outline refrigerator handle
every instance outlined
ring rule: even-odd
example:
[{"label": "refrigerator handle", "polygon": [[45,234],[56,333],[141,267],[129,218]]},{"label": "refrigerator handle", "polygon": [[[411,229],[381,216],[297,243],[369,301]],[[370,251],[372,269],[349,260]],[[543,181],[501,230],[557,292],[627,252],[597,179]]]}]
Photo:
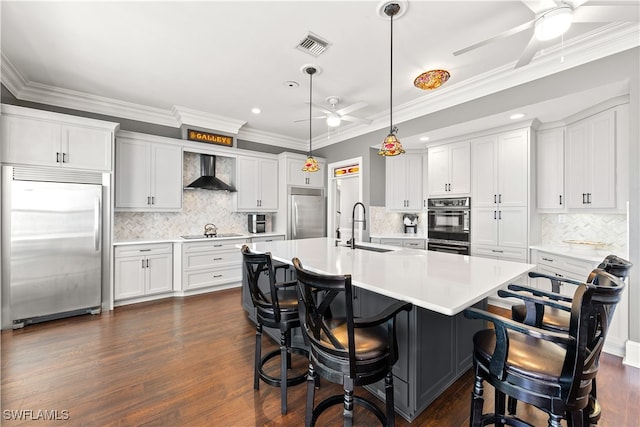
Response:
[{"label": "refrigerator handle", "polygon": [[298,217],[298,208],[297,204],[294,200],[293,203],[293,209],[292,228],[292,235],[293,239],[296,239],[297,232],[296,227],[296,225]]},{"label": "refrigerator handle", "polygon": [[101,232],[100,228],[101,222],[101,208],[100,197],[95,197],[94,218],[94,239],[95,251],[98,252],[100,251],[101,241]]}]

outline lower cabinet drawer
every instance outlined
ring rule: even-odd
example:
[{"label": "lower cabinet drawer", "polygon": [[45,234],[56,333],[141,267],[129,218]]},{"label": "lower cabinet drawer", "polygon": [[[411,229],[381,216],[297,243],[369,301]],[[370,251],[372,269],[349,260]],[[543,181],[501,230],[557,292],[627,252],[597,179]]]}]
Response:
[{"label": "lower cabinet drawer", "polygon": [[242,268],[239,266],[231,266],[233,267],[211,269],[195,271],[187,271],[183,272],[183,287],[186,289],[195,289],[199,288],[210,287],[242,281]]},{"label": "lower cabinet drawer", "polygon": [[197,269],[200,268],[213,267],[217,268],[221,266],[230,265],[240,265],[242,262],[242,256],[239,249],[235,248],[227,248],[229,249],[187,254],[183,264],[185,270]]},{"label": "lower cabinet drawer", "polygon": [[426,249],[426,244],[425,240],[417,239],[415,240],[404,240],[403,243],[403,247],[407,248],[418,249]]}]

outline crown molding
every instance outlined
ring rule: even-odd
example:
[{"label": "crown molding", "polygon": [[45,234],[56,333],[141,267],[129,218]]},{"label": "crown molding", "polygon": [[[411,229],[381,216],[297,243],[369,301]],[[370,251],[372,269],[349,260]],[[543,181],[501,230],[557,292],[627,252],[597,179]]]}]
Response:
[{"label": "crown molding", "polygon": [[303,151],[307,149],[306,141],[274,133],[253,129],[243,128],[238,133],[237,138],[243,140],[286,148]]},{"label": "crown molding", "polygon": [[[582,39],[551,49],[546,49],[543,55],[539,51],[529,65],[515,69],[517,60],[498,68],[458,83],[438,89],[438,97],[429,94],[411,101],[394,107],[394,124],[398,124],[467,102],[575,67],[640,46],[640,23],[612,23],[588,33]],[[320,148],[387,127],[388,110],[369,118],[373,120],[370,126],[354,128],[328,141],[321,142],[316,146]],[[569,58],[562,62],[561,56]]]},{"label": "crown molding", "polygon": [[247,121],[238,120],[214,114],[179,106],[173,106],[172,113],[179,125],[190,125],[232,134],[237,135],[240,129]]},{"label": "crown molding", "polygon": [[[587,34],[579,40],[567,43],[563,46],[545,50],[543,55],[539,51],[528,66],[515,69],[516,61],[465,81],[438,89],[438,96],[426,95],[394,108],[395,125],[537,79],[640,46],[638,35],[640,27],[639,23],[612,23]],[[288,136],[251,129],[241,129],[246,122],[174,105],[170,111],[59,88],[27,81],[15,68],[2,52],[0,52],[2,83],[17,99],[155,124],[179,128],[183,123],[231,133],[244,140],[299,150],[306,149],[305,142]],[[371,125],[356,125],[328,139],[326,134],[317,136],[313,143],[316,148],[321,148],[385,128],[388,124],[388,111],[373,115]],[[560,62],[562,55],[569,59]]]}]

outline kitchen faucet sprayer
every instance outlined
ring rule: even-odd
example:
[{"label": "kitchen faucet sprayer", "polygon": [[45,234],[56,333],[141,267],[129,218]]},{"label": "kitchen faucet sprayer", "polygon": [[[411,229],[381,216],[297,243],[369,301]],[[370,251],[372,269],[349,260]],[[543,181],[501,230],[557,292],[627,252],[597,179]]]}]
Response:
[{"label": "kitchen faucet sprayer", "polygon": [[[366,230],[366,209],[363,203],[361,202],[356,202],[353,207],[352,214],[352,233],[350,245],[351,245],[351,249],[355,249],[355,222],[359,222],[363,223],[363,230]],[[357,220],[355,219],[355,215],[356,209],[358,205],[362,206],[362,212],[363,210],[362,218],[361,220]]]}]

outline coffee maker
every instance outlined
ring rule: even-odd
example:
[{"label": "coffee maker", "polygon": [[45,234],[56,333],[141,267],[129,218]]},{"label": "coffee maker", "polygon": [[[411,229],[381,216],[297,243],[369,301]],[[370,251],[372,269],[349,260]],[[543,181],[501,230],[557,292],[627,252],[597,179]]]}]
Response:
[{"label": "coffee maker", "polygon": [[416,214],[403,214],[404,233],[409,234],[415,234],[417,233],[417,229],[418,215]]}]

